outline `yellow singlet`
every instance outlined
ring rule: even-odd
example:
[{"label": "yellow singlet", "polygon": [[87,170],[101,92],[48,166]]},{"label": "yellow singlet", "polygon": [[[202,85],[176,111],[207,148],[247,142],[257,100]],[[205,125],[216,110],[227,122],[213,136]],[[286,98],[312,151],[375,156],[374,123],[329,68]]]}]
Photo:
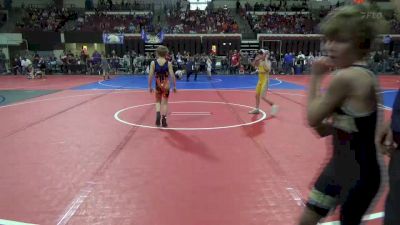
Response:
[{"label": "yellow singlet", "polygon": [[256,93],[262,96],[264,96],[268,88],[269,74],[269,70],[266,70],[263,65],[262,66],[260,62],[260,64],[258,67],[258,82],[256,88]]}]

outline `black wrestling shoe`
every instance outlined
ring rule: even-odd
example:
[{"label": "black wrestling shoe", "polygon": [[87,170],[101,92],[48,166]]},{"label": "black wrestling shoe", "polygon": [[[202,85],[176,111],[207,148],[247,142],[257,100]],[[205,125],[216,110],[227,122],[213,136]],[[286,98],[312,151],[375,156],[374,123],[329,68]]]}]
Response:
[{"label": "black wrestling shoe", "polygon": [[160,125],[160,121],[161,117],[159,113],[157,113],[156,120],[155,124],[157,124],[155,125],[159,127]]},{"label": "black wrestling shoe", "polygon": [[166,116],[162,116],[161,123],[162,121],[162,127],[167,127],[168,125],[167,126]]}]

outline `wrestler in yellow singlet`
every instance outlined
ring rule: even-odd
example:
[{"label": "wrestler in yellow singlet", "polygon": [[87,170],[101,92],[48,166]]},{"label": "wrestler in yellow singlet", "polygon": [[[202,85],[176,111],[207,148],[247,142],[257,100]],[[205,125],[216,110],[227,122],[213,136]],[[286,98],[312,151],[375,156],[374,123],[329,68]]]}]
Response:
[{"label": "wrestler in yellow singlet", "polygon": [[278,109],[278,106],[273,103],[273,102],[266,98],[265,94],[268,89],[269,78],[269,74],[271,67],[270,63],[268,60],[269,55],[269,51],[261,49],[258,53],[258,55],[255,60],[252,64],[258,68],[258,82],[256,88],[256,94],[255,96],[256,100],[256,104],[254,109],[249,112],[251,114],[259,114],[260,112],[259,108],[260,102],[261,99],[267,103],[271,106],[271,115],[273,116],[277,113]]},{"label": "wrestler in yellow singlet", "polygon": [[258,67],[258,82],[256,88],[256,94],[260,95],[261,96],[265,96],[266,92],[268,88],[269,78],[269,70],[270,70],[266,64],[265,60],[264,62],[260,62],[259,66]]}]

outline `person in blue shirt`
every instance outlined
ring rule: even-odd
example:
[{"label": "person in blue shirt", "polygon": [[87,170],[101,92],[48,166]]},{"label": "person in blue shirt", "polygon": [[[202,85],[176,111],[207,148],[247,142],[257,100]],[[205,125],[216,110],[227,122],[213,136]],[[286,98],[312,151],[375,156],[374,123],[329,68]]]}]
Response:
[{"label": "person in blue shirt", "polygon": [[284,73],[287,74],[291,74],[292,72],[293,65],[294,59],[294,57],[292,53],[290,52],[291,53],[286,53],[284,57]]},{"label": "person in blue shirt", "polygon": [[[389,169],[388,173],[389,177],[389,192],[386,199],[384,225],[400,225],[400,146],[400,90],[399,90],[395,99],[392,112],[391,120],[378,130],[375,141],[377,147],[381,152],[390,156]],[[400,1],[392,0],[392,2],[397,11],[398,15],[400,15]]]},{"label": "person in blue shirt", "polygon": [[195,73],[195,77],[194,79],[196,82],[197,78],[197,74],[195,67],[195,62],[193,57],[190,57],[187,62],[186,65],[186,70],[187,76],[186,81],[189,81],[190,76],[194,73]]},{"label": "person in blue shirt", "polygon": [[377,133],[376,140],[376,144],[378,148],[382,153],[390,156],[389,169],[389,192],[386,199],[384,225],[400,225],[400,147],[399,149],[400,143],[400,90],[399,90],[396,97],[393,107],[392,115],[391,120],[386,123]]}]

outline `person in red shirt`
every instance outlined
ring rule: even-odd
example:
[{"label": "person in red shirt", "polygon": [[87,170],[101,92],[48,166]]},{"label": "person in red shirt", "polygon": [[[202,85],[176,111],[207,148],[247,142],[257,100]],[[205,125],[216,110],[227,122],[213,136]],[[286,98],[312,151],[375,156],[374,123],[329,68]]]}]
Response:
[{"label": "person in red shirt", "polygon": [[237,51],[238,50],[234,50],[234,52],[232,56],[231,57],[231,61],[230,74],[236,74],[238,71],[240,64],[240,57]]}]

